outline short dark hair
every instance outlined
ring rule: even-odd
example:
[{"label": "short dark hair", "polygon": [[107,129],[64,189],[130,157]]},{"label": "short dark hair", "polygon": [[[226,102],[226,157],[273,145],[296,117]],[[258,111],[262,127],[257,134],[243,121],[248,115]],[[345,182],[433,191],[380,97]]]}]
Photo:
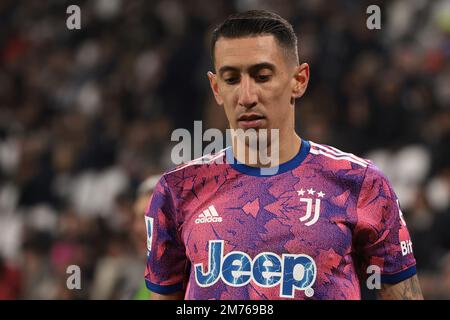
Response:
[{"label": "short dark hair", "polygon": [[241,13],[231,14],[223,23],[216,27],[212,34],[211,45],[211,55],[213,64],[215,60],[214,53],[215,45],[220,37],[229,38],[234,39],[232,38],[252,37],[260,35],[273,35],[281,47],[287,51],[285,52],[297,62],[298,62],[297,39],[296,35],[291,24],[287,21],[278,15],[269,11],[263,10],[252,10]]}]

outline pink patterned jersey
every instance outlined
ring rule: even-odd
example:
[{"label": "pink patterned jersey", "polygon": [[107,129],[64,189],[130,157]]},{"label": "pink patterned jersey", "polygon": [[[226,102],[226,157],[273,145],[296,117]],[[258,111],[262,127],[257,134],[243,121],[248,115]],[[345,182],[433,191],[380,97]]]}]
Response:
[{"label": "pink patterned jersey", "polygon": [[386,178],[374,164],[369,161],[331,147],[303,140],[299,152],[293,159],[279,166],[276,174],[263,176],[258,168],[246,166],[234,160],[231,148],[211,157],[209,162],[194,161],[165,173],[159,182],[150,201],[146,215],[148,256],[145,276],[148,289],[161,294],[184,290],[187,299],[360,299],[360,287],[368,282],[375,286],[377,277],[384,283],[395,283],[413,276],[416,272],[410,237],[395,194]]}]

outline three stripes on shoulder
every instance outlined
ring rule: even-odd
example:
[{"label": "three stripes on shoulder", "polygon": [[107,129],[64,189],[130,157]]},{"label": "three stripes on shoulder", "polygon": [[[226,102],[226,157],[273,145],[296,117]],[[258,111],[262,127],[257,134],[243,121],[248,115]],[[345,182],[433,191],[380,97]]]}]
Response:
[{"label": "three stripes on shoulder", "polygon": [[355,156],[354,154],[343,152],[333,147],[321,145],[310,141],[311,146],[310,153],[317,155],[322,155],[330,158],[336,160],[346,160],[359,165],[363,167],[367,167],[370,163],[368,161],[362,158]]}]

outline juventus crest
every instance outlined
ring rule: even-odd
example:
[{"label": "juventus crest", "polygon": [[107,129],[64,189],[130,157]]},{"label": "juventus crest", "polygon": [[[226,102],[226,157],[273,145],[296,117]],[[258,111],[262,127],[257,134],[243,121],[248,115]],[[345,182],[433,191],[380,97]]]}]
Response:
[{"label": "juventus crest", "polygon": [[[321,199],[326,195],[321,191],[317,192],[312,188],[306,189],[306,191],[302,189],[297,191],[297,192],[300,197],[300,202],[306,202],[306,211],[305,215],[299,218],[301,222],[305,222],[305,226],[311,226],[317,222],[319,218],[320,214]],[[305,195],[310,197],[306,198]]]}]

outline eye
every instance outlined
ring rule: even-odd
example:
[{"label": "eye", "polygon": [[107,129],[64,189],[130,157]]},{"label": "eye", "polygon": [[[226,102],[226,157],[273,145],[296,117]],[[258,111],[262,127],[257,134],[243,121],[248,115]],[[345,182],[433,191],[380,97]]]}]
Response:
[{"label": "eye", "polygon": [[270,80],[272,75],[270,74],[263,73],[261,74],[257,74],[255,77],[255,79],[256,81],[261,83],[262,82],[266,82]]},{"label": "eye", "polygon": [[230,85],[237,84],[239,81],[239,77],[227,77],[223,80],[228,84]]}]

